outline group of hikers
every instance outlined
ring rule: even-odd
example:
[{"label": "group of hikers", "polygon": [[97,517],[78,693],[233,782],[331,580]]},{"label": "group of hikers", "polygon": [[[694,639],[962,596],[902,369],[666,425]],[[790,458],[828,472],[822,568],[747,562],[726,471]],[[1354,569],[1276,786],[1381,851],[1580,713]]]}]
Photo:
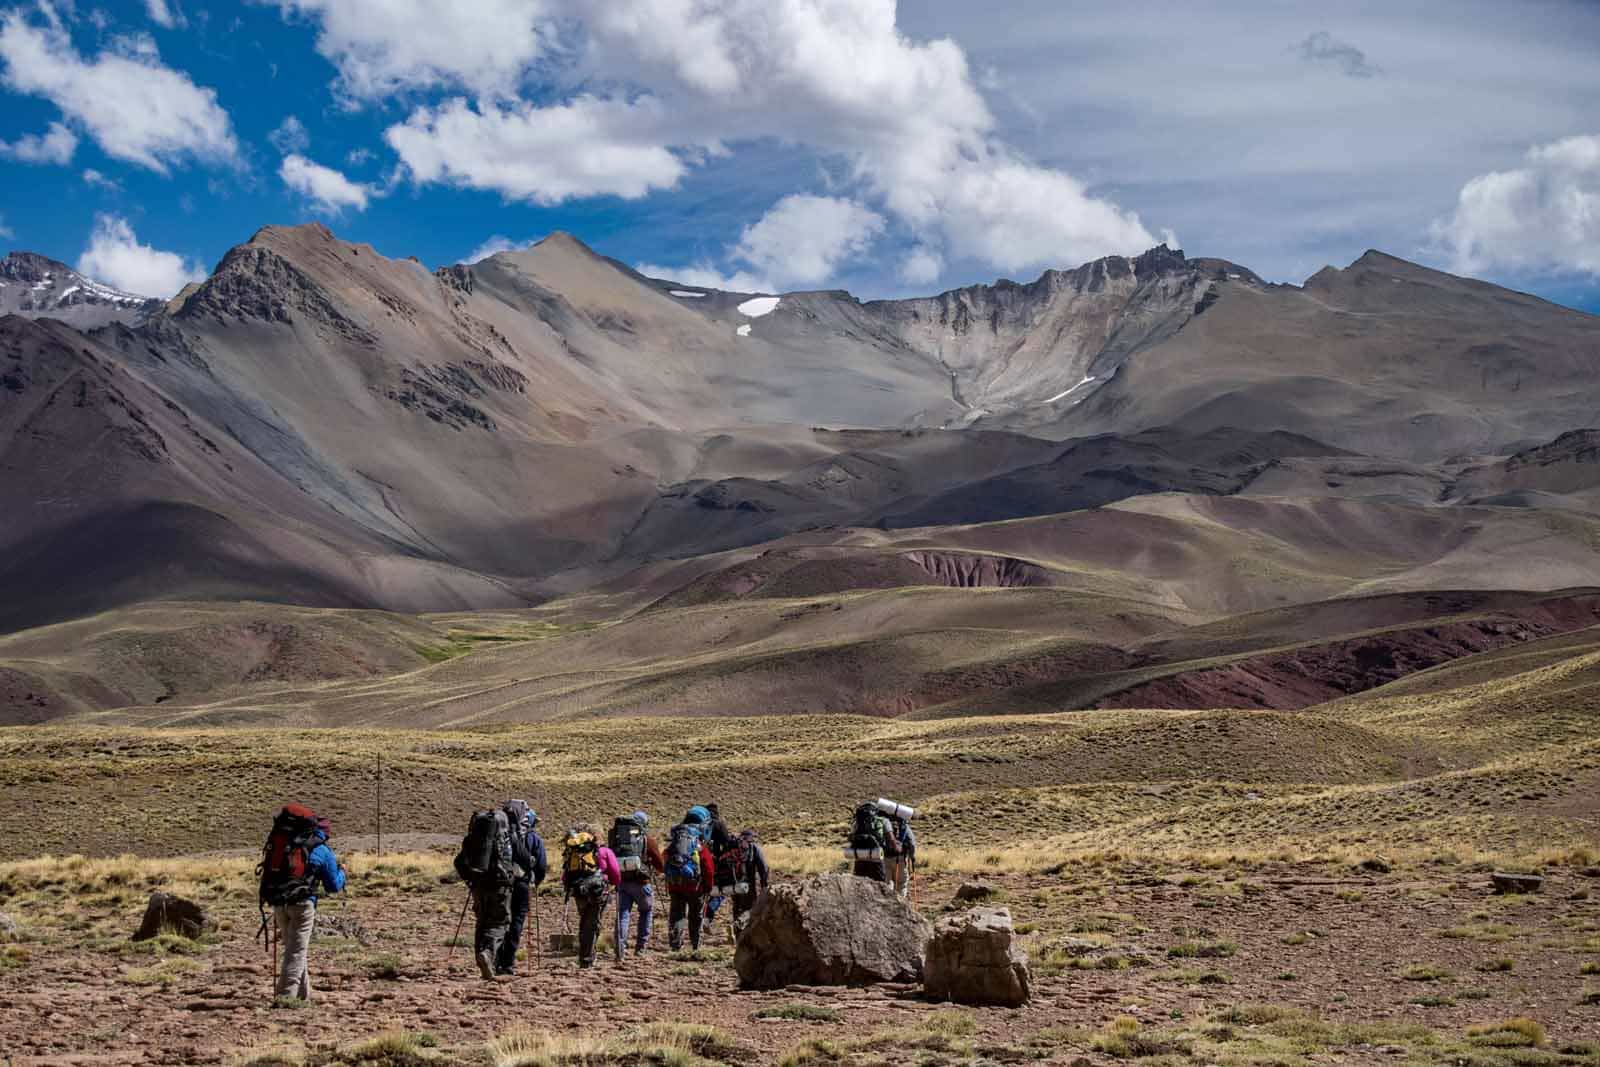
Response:
[{"label": "group of hikers", "polygon": [[[577,966],[590,969],[596,961],[603,917],[613,895],[618,900],[613,932],[616,963],[650,952],[658,877],[669,895],[668,942],[671,950],[698,949],[706,926],[728,902],[733,937],[742,934],[757,903],[769,886],[770,870],[754,830],[731,831],[714,802],[692,806],[661,842],[649,832],[650,818],[643,809],[616,818],[603,836],[592,822],[574,823],[560,839],[559,873],[564,905],[572,904],[577,916]],[[539,830],[539,816],[525,800],[516,799],[474,813],[453,865],[469,890],[468,903],[475,912],[474,961],[485,981],[513,974],[535,893],[551,872],[551,858]],[[289,804],[277,814],[258,869],[262,937],[272,939],[281,950],[274,993],[281,998],[308,1000],[311,995],[307,961],[319,894],[336,894],[345,887],[345,872],[328,843],[329,822],[299,804]],[[846,852],[855,875],[891,884],[903,898],[909,893],[916,848],[910,809],[881,799],[857,807]]]}]

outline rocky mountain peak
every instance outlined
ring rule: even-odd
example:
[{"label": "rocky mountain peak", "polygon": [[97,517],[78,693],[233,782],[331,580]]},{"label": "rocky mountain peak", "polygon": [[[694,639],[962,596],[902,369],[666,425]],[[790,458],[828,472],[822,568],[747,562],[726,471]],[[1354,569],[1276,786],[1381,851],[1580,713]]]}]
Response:
[{"label": "rocky mountain peak", "polygon": [[114,323],[135,324],[149,317],[161,305],[161,301],[118,290],[90,279],[62,263],[45,256],[26,251],[13,251],[0,260],[0,314],[14,313],[31,318],[55,318],[81,329],[90,329]]}]

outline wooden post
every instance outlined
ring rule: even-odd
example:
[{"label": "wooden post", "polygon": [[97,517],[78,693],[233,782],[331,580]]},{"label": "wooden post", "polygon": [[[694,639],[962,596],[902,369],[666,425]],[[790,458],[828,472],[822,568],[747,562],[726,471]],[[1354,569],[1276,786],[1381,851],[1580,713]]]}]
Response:
[{"label": "wooden post", "polygon": [[382,762],[380,753],[377,757],[377,851],[380,860],[383,854],[382,841]]}]

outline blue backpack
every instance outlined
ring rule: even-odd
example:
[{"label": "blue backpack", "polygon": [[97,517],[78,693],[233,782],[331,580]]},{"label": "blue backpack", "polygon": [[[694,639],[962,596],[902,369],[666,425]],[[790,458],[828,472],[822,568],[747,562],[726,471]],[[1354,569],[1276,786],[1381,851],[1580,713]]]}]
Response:
[{"label": "blue backpack", "polygon": [[685,822],[672,827],[665,856],[665,878],[668,889],[691,890],[699,888],[702,876],[700,857],[702,827],[696,824]]}]

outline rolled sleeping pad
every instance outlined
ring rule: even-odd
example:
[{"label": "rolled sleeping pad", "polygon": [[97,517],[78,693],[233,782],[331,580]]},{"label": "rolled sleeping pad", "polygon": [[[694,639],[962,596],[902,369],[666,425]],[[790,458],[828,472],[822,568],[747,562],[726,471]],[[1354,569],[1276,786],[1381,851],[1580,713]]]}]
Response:
[{"label": "rolled sleeping pad", "polygon": [[886,798],[878,798],[875,805],[882,814],[910,821],[915,815],[915,809]]},{"label": "rolled sleeping pad", "polygon": [[876,848],[865,849],[852,847],[845,847],[843,851],[845,858],[853,860],[876,861],[883,859],[882,849]]}]

